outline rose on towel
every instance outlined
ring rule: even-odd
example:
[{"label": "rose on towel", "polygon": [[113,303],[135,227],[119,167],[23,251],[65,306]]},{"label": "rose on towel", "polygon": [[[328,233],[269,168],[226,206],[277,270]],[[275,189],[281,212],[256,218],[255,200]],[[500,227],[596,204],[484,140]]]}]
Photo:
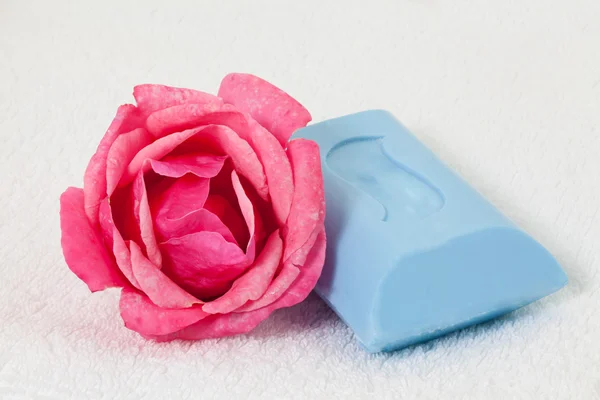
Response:
[{"label": "rose on towel", "polygon": [[315,142],[303,139],[288,141],[293,131],[306,125],[311,118],[307,110],[283,91],[254,75],[230,74],[223,79],[217,96],[194,90],[157,85],[141,85],[134,88],[136,106],[128,104],[120,107],[85,171],[83,189],[70,187],[62,194],[60,214],[63,252],[69,268],[94,291],[121,286],[120,312],[126,326],[148,338],[160,340],[212,338],[248,332],[277,309],[293,305],[305,299],[316,283],[324,264],[325,245],[323,184],[318,146]]}]

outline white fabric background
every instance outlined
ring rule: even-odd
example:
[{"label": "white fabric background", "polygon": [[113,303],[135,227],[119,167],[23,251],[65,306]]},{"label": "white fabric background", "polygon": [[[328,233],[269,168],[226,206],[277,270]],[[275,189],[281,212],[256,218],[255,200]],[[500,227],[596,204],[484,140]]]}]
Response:
[{"label": "white fabric background", "polygon": [[[597,0],[563,1],[536,0],[490,1],[389,0],[349,1],[133,1],[0,0],[0,203],[0,399],[210,399],[214,398],[313,399],[485,399],[600,399],[600,136],[600,4]],[[84,169],[118,104],[132,101],[132,85],[151,81],[215,92],[222,76],[231,71],[252,72],[274,82],[305,104],[316,121],[370,108],[387,108],[481,192],[540,241],[559,259],[571,279],[567,289],[505,318],[392,354],[368,355],[358,347],[349,329],[314,295],[301,305],[278,312],[248,336],[193,343],[154,344],[125,329],[118,315],[116,290],[90,295],[85,286],[65,266],[59,244],[58,197],[68,185],[81,186]]]}]

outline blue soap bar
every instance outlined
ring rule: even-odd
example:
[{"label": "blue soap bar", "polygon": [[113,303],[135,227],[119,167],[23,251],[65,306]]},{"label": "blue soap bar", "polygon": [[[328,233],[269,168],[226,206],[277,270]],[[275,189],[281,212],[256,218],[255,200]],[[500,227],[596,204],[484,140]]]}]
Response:
[{"label": "blue soap bar", "polygon": [[381,110],[373,110],[329,120],[300,129],[293,136],[315,140],[320,145],[327,205],[326,228],[328,243],[325,267],[315,290],[352,329],[360,342],[371,352],[390,351],[437,337],[449,332],[505,314],[556,291],[567,283],[567,276],[547,250],[516,226],[468,184],[446,166],[389,113]]}]

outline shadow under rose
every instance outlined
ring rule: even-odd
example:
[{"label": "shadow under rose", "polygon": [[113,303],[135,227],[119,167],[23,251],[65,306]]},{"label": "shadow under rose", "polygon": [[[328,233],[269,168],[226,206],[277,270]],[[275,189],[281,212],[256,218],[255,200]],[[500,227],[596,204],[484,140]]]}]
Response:
[{"label": "shadow under rose", "polygon": [[266,320],[255,329],[244,336],[262,340],[270,338],[279,338],[288,337],[321,330],[326,331],[337,329],[345,326],[339,317],[312,291],[307,298],[303,302],[291,307],[277,310]]},{"label": "shadow under rose", "polygon": [[305,301],[292,307],[278,310],[251,332],[241,335],[197,341],[188,341],[178,340],[160,343],[146,340],[122,326],[121,322],[108,317],[100,319],[92,318],[85,332],[72,332],[65,335],[75,350],[83,346],[88,349],[90,340],[94,341],[104,357],[121,357],[126,355],[135,358],[144,355],[158,362],[174,361],[188,357],[189,352],[208,357],[205,362],[214,362],[210,357],[222,357],[224,352],[244,348],[246,358],[251,359],[256,352],[263,353],[266,344],[274,350],[283,351],[290,345],[290,340],[301,342],[304,350],[319,352],[326,358],[333,356],[336,363],[353,364],[359,362],[380,364],[417,357],[437,351],[450,354],[463,351],[468,347],[481,345],[484,341],[491,342],[493,346],[504,346],[503,341],[512,337],[517,324],[529,324],[536,314],[551,305],[546,302],[538,306],[529,306],[493,320],[459,330],[436,339],[410,346],[393,352],[372,354],[363,349],[349,328],[315,293],[311,293]]}]

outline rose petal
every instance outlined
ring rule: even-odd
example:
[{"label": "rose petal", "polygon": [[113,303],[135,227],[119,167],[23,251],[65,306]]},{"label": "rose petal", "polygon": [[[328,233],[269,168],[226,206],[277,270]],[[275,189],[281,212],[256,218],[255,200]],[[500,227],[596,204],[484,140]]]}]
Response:
[{"label": "rose petal", "polygon": [[146,122],[147,129],[153,135],[158,138],[167,136],[173,133],[204,126],[211,125],[220,125],[227,126],[234,130],[245,123],[245,119],[243,115],[229,105],[224,110],[222,106],[213,104],[183,104],[159,110],[149,115]]},{"label": "rose petal", "polygon": [[143,254],[140,248],[135,242],[130,242],[131,262],[133,273],[139,283],[141,289],[149,298],[153,303],[160,307],[169,308],[185,308],[190,307],[195,304],[199,304],[203,303],[177,285],[149,260]]},{"label": "rose petal", "polygon": [[262,308],[271,304],[281,297],[290,287],[301,272],[299,268],[288,262],[284,264],[282,269],[274,280],[269,285],[267,289],[264,293],[258,300],[249,302],[237,309],[236,312],[247,312],[256,310]]},{"label": "rose petal", "polygon": [[154,232],[152,219],[143,172],[140,170],[133,184],[133,193],[135,202],[134,209],[134,215],[139,226],[141,239],[145,247],[146,253],[152,262],[159,267],[162,265],[162,256]]},{"label": "rose petal", "polygon": [[106,170],[107,164],[107,156],[110,148],[114,141],[121,133],[130,131],[140,126],[141,122],[138,110],[135,106],[128,104],[119,107],[115,117],[101,140],[95,153],[90,160],[85,172],[84,179],[84,193],[85,213],[92,223],[94,225],[98,223],[98,211],[100,202],[107,194]]},{"label": "rose petal", "polygon": [[292,256],[291,263],[297,265],[302,265],[308,252],[312,247],[311,239],[314,240],[324,222],[325,214],[325,204],[319,147],[315,142],[303,139],[298,139],[290,142],[287,151],[294,173],[294,179],[295,191],[289,216],[283,232],[285,245],[283,259],[285,264]]},{"label": "rose petal", "polygon": [[173,270],[183,277],[187,276],[202,275],[218,278],[231,278],[237,276],[237,271],[231,271],[231,267],[235,266],[246,261],[246,257],[243,251],[239,247],[232,243],[226,241],[222,236],[215,232],[202,231],[193,234],[171,239],[161,244],[169,258]]},{"label": "rose petal", "polygon": [[140,150],[148,145],[153,141],[153,137],[143,128],[139,128],[132,131],[119,135],[111,145],[107,157],[107,168],[106,172],[107,192],[108,196],[112,195],[117,186],[119,181],[133,158]]},{"label": "rose petal", "polygon": [[121,234],[114,223],[108,197],[101,202],[99,212],[100,224],[103,231],[109,239],[109,243],[112,249],[118,267],[123,274],[133,286],[139,289],[140,287],[133,273],[132,269],[130,252]]},{"label": "rose petal", "polygon": [[258,208],[254,203],[253,206],[255,218],[255,223],[254,238],[257,248],[262,248],[263,245],[266,238],[266,233],[264,224]]},{"label": "rose petal", "polygon": [[255,221],[254,208],[250,200],[246,194],[237,174],[234,169],[231,176],[233,188],[237,197],[239,206],[247,226],[250,237],[248,243],[246,252],[248,255],[251,251],[252,253],[251,257],[254,258],[255,234]]},{"label": "rose petal", "polygon": [[252,262],[237,245],[226,241],[219,233],[203,231],[176,238],[172,238],[160,245],[165,259],[163,267],[167,275],[190,293],[198,298],[203,299],[220,295],[229,289],[233,280],[239,276]]},{"label": "rose petal", "polygon": [[152,168],[156,173],[167,177],[178,178],[188,173],[191,173],[202,178],[211,178],[217,175],[223,166],[226,156],[219,156],[211,154],[190,154],[174,157],[167,157],[159,161],[155,160],[149,160]]},{"label": "rose petal", "polygon": [[266,81],[253,75],[233,73],[226,76],[221,83],[218,95],[226,102],[234,105],[240,110],[249,114],[277,138],[283,148],[294,131],[304,126],[311,121],[311,115],[302,105],[285,92]]},{"label": "rose petal", "polygon": [[156,231],[164,241],[172,238],[179,237],[202,231],[207,231],[216,232],[223,236],[226,241],[237,244],[237,242],[230,230],[221,220],[218,216],[206,209],[198,209],[187,214],[180,218],[174,219],[170,219],[163,216],[159,217],[155,220]]},{"label": "rose petal", "polygon": [[66,263],[73,273],[86,283],[92,292],[98,291],[110,287],[125,287],[129,284],[117,267],[104,246],[98,232],[92,228],[90,221],[86,215],[84,207],[84,193],[82,189],[70,187],[60,196],[60,207],[61,243]]},{"label": "rose petal", "polygon": [[265,292],[280,262],[283,249],[283,242],[278,231],[274,231],[270,236],[261,253],[255,262],[246,273],[237,279],[229,291],[217,299],[205,304],[202,309],[209,313],[214,314],[219,313],[223,314],[231,312],[243,305],[250,300],[255,300],[261,297]]},{"label": "rose petal", "polygon": [[241,245],[242,243],[247,244],[249,236],[245,222],[239,211],[235,209],[225,197],[215,194],[210,194],[207,199],[204,205],[204,209],[213,213],[226,225],[233,235],[237,243]]},{"label": "rose petal", "polygon": [[126,327],[139,333],[146,335],[166,335],[180,330],[199,321],[209,315],[202,310],[201,306],[194,306],[189,308],[179,309],[172,309],[162,308],[152,303],[147,296],[129,288],[124,288],[121,293],[120,306],[120,312]]},{"label": "rose petal", "polygon": [[218,105],[222,104],[222,99],[216,96],[196,90],[181,88],[155,84],[143,84],[134,87],[133,94],[139,109],[146,114],[159,110],[177,105],[190,103],[205,104],[214,104]]},{"label": "rose petal", "polygon": [[173,133],[213,124],[222,125],[215,121],[214,114],[221,109],[221,104],[209,103],[206,104],[186,104],[174,106],[156,111],[149,115],[146,124],[148,131],[157,138],[167,136]]},{"label": "rose petal", "polygon": [[314,288],[321,274],[325,260],[326,248],[326,234],[324,226],[318,233],[314,245],[308,253],[301,268],[301,272],[299,276],[285,293],[273,304],[276,308],[289,307],[303,301]]},{"label": "rose petal", "polygon": [[210,180],[206,178],[199,178],[194,175],[185,175],[174,182],[160,197],[156,202],[154,208],[154,212],[157,220],[164,219],[174,220],[179,219],[196,210],[202,209],[208,197],[210,188]]},{"label": "rose petal", "polygon": [[242,184],[248,197],[254,208],[255,224],[255,240],[258,248],[262,248],[269,234],[280,228],[280,227],[275,218],[271,203],[262,199],[251,186],[249,186],[245,180],[241,179]]}]

